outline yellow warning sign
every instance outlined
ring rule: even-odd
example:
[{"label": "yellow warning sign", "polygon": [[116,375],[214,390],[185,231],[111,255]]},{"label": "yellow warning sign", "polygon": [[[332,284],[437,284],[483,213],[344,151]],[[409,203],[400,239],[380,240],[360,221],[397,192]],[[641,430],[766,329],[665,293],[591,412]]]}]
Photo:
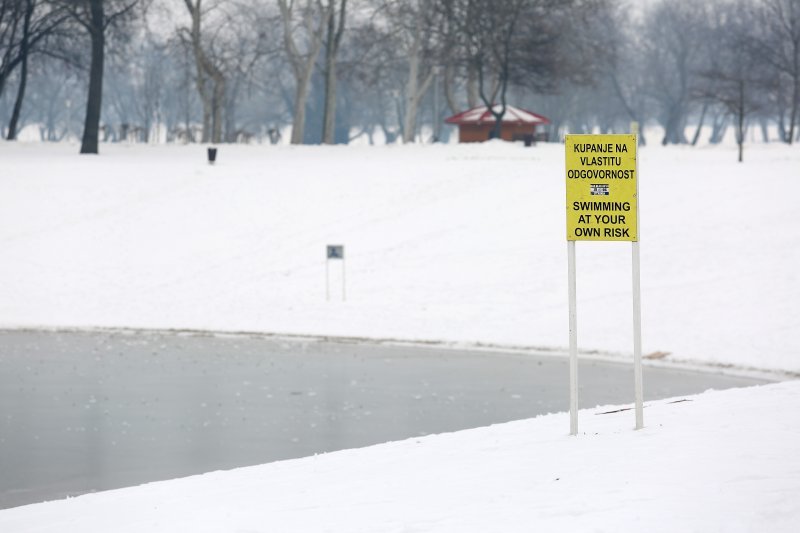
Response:
[{"label": "yellow warning sign", "polygon": [[567,240],[620,241],[638,241],[638,198],[636,154],[637,143],[635,134],[615,134],[611,135],[566,135],[565,146],[566,150]]}]

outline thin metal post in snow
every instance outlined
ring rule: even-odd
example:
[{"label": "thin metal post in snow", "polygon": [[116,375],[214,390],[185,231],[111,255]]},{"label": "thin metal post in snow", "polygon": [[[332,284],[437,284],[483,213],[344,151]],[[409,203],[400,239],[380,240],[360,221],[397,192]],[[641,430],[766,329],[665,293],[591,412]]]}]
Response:
[{"label": "thin metal post in snow", "polygon": [[578,367],[577,344],[577,314],[576,291],[576,272],[575,241],[568,241],[568,264],[569,306],[569,339],[570,361],[570,435],[577,435],[578,431]]},{"label": "thin metal post in snow", "polygon": [[330,301],[330,291],[329,272],[329,266],[330,260],[326,258],[326,301]]},{"label": "thin metal post in snow", "polygon": [[343,256],[342,261],[342,301],[346,301],[346,279],[345,274],[346,270],[345,265],[345,260]]},{"label": "thin metal post in snow", "polygon": [[636,422],[635,429],[641,429],[644,427],[643,420],[643,389],[642,366],[641,323],[641,302],[640,279],[640,254],[638,241],[632,241],[632,264],[633,302],[634,338],[634,371],[635,401],[635,414]]},{"label": "thin metal post in snow", "polygon": [[637,122],[633,132],[636,136],[636,143],[637,151],[635,173],[637,177],[636,184],[636,204],[637,230],[636,241],[632,241],[632,276],[634,339],[634,376],[635,398],[635,430],[644,428],[643,417],[643,386],[642,363],[641,316],[640,260],[640,250],[639,246],[641,222],[639,218],[639,169],[639,126]]}]

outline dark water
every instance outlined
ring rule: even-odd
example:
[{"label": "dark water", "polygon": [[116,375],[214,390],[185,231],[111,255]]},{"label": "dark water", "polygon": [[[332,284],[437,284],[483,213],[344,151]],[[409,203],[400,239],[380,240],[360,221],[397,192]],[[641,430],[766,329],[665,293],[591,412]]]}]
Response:
[{"label": "dark water", "polygon": [[[0,332],[0,508],[166,479],[479,426],[568,410],[568,362],[563,359],[528,355],[321,342],[300,342],[258,338],[109,333]],[[581,406],[630,403],[632,396],[631,366],[587,361],[581,365]],[[646,400],[761,383],[755,380],[684,371],[645,368]]]}]

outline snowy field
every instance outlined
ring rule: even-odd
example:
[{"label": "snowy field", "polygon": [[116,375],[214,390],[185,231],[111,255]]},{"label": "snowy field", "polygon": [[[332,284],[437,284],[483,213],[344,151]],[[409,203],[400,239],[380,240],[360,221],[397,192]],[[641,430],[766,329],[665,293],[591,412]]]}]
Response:
[{"label": "snowy field", "polygon": [[[203,147],[102,146],[103,156],[77,156],[77,146],[0,143],[0,327],[201,329],[436,342],[456,346],[493,346],[562,353],[568,343],[563,145],[544,145],[531,149],[499,142],[475,146],[320,147],[221,146],[217,165],[207,165]],[[396,532],[579,531],[794,532],[800,519],[800,381],[789,381],[763,387],[708,393],[676,403],[661,401],[645,404],[645,430],[633,431],[633,413],[605,406],[581,412],[581,435],[568,438],[568,414],[555,414],[519,422],[177,480],[1,511],[0,532],[236,532],[275,531]],[[800,148],[775,145],[748,146],[744,164],[736,164],[735,148],[643,148],[639,159],[644,353],[660,358],[647,364],[680,364],[768,371],[791,378],[800,375],[800,238],[793,190],[800,177]],[[584,356],[630,359],[632,341],[629,243],[578,243],[579,343]],[[326,301],[326,244],[345,244],[347,295],[341,302],[342,262],[330,263],[331,301]]]},{"label": "snowy field", "polygon": [[[560,352],[568,345],[564,146],[551,144],[531,148],[499,142],[468,146],[320,147],[222,146],[216,166],[207,165],[203,146],[102,146],[102,156],[78,156],[76,146],[0,143],[0,280],[0,327],[110,327],[198,329],[375,338],[532,348]],[[735,148],[641,148],[640,187],[644,353],[672,360],[800,373],[800,234],[794,190],[800,178],[800,147],[749,145],[744,165],[736,163]],[[606,357],[629,357],[632,352],[631,263],[629,243],[577,243],[579,347]],[[325,244],[345,244],[346,302],[341,301],[342,262],[330,262],[331,301],[326,301]]]}]

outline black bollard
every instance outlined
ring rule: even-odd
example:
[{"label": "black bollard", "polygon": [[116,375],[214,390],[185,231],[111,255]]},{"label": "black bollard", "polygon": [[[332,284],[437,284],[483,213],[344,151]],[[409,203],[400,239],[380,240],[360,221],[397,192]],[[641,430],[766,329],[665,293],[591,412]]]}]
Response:
[{"label": "black bollard", "polygon": [[208,162],[213,165],[215,162],[217,154],[217,148],[215,147],[209,147],[208,150]]}]

